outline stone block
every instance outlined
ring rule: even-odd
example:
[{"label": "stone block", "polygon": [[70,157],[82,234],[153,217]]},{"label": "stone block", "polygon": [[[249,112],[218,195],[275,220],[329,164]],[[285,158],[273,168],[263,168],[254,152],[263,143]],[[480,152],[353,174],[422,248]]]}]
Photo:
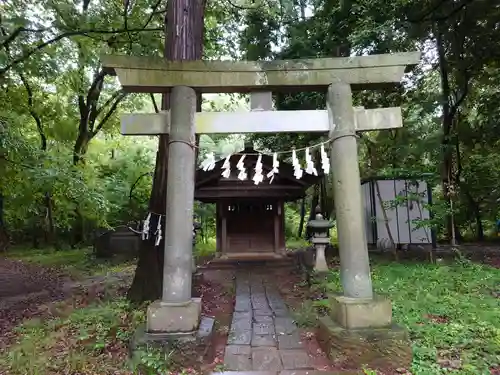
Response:
[{"label": "stone block", "polygon": [[211,317],[203,316],[197,332],[187,333],[170,333],[158,332],[154,333],[146,332],[146,324],[141,324],[137,329],[129,343],[129,350],[133,362],[140,359],[138,357],[140,351],[147,350],[151,348],[155,348],[159,349],[166,354],[171,353],[172,350],[177,350],[181,352],[191,353],[195,350],[198,351],[208,350],[211,346],[212,342],[215,319]]},{"label": "stone block", "polygon": [[252,370],[257,371],[275,371],[275,372],[283,370],[281,359],[278,351],[276,348],[268,347],[263,348],[254,348],[252,351]]},{"label": "stone block", "polygon": [[270,334],[264,335],[260,335],[253,333],[251,341],[251,346],[254,347],[273,347],[273,349],[276,345],[276,342],[274,336]]},{"label": "stone block", "polygon": [[350,368],[360,368],[363,366],[374,368],[407,368],[411,365],[412,359],[412,351],[407,330],[397,325],[392,325],[388,327],[374,328],[347,329],[334,322],[329,316],[319,318],[319,326],[317,334],[318,341],[325,352],[332,361],[338,361],[339,358],[343,358],[344,362],[340,365]]},{"label": "stone block", "polygon": [[243,319],[237,319],[236,321],[234,318],[231,324],[231,331],[238,332],[251,330],[252,326],[252,324],[251,320]]},{"label": "stone block", "polygon": [[192,332],[197,330],[200,322],[201,308],[201,299],[197,298],[194,298],[187,303],[182,305],[165,303],[161,301],[156,301],[149,305],[147,309],[147,332],[153,333],[157,332],[162,333],[183,333]]},{"label": "stone block", "polygon": [[238,299],[237,297],[235,304],[234,311],[239,312],[246,312],[251,310],[251,306],[250,301],[249,299]]},{"label": "stone block", "polygon": [[254,310],[255,317],[256,316],[272,316],[273,314],[272,310],[268,309],[256,309],[258,310]]},{"label": "stone block", "polygon": [[275,330],[277,335],[284,335],[291,334],[297,331],[298,329],[296,325],[293,320],[289,317],[276,317],[275,320]]},{"label": "stone block", "polygon": [[252,332],[251,330],[239,331],[235,331],[231,330],[229,333],[227,343],[230,345],[250,345],[252,338]]},{"label": "stone block", "polygon": [[95,236],[94,243],[94,252],[97,258],[105,258],[112,257],[116,255],[132,258],[138,256],[141,240],[140,236],[133,232],[126,226],[119,226],[112,230],[102,230]]},{"label": "stone block", "polygon": [[287,370],[304,369],[312,369],[312,367],[310,359],[306,352],[302,350],[279,350],[283,365],[283,368]]},{"label": "stone block", "polygon": [[273,324],[271,323],[253,323],[253,330],[255,334],[260,335],[274,335],[275,333],[275,329]]},{"label": "stone block", "polygon": [[344,328],[353,329],[373,327],[381,327],[390,326],[392,322],[392,305],[390,300],[380,296],[376,296],[372,299],[363,299],[351,298],[343,296],[335,296],[330,299],[331,307],[331,311],[330,315],[334,321]]},{"label": "stone block", "polygon": [[257,323],[273,323],[273,317],[271,316],[266,315],[260,316],[261,315],[257,315],[253,317],[253,321]]},{"label": "stone block", "polygon": [[234,345],[230,345],[225,348],[224,359],[224,363],[226,367],[230,370],[243,371],[252,369],[251,352],[251,348],[248,346]]},{"label": "stone block", "polygon": [[287,349],[302,349],[303,345],[302,340],[298,331],[296,331],[291,334],[279,335],[277,335],[278,345],[278,346],[280,350]]}]

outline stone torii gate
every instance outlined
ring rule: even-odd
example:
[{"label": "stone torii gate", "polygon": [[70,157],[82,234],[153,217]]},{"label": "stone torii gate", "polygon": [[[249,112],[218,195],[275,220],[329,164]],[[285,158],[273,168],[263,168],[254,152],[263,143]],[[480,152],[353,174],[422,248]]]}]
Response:
[{"label": "stone torii gate", "polygon": [[[156,114],[127,114],[122,120],[122,133],[128,135],[170,134],[165,233],[164,277],[162,299],[151,304],[148,309],[147,328],[149,332],[171,333],[192,332],[197,328],[200,315],[199,301],[194,300],[191,295],[192,245],[191,238],[194,192],[195,150],[189,145],[195,141],[195,133],[252,133],[311,132],[328,133],[332,141],[330,158],[334,180],[335,205],[340,255],[343,295],[336,298],[336,321],[344,329],[386,326],[391,323],[392,313],[390,301],[377,297],[373,293],[364,223],[357,148],[356,132],[402,127],[401,111],[399,107],[374,109],[352,108],[352,89],[369,89],[400,82],[407,67],[417,64],[420,58],[420,52],[405,53],[343,58],[330,58],[264,62],[242,61],[166,61],[160,58],[107,55],[102,57],[104,67],[117,75],[124,90],[129,92],[144,93],[171,92],[171,110]],[[270,92],[293,91],[327,91],[327,111],[270,111]],[[207,93],[252,93],[252,111],[227,113],[207,112],[196,113],[196,92]]]}]

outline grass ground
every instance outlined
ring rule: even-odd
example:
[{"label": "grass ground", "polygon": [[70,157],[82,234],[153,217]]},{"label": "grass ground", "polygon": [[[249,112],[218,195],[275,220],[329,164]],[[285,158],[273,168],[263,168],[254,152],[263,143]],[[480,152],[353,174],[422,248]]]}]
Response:
[{"label": "grass ground", "polygon": [[[377,292],[389,296],[393,301],[395,321],[408,327],[413,345],[414,360],[411,371],[415,375],[458,374],[463,375],[489,374],[500,366],[500,269],[465,261],[437,264],[407,262],[401,263],[374,260],[373,265],[373,283]],[[83,290],[64,300],[42,306],[43,312],[17,326],[0,344],[0,374],[41,375],[72,373],[87,374],[134,374],[133,366],[142,365],[144,374],[164,373],[170,360],[158,352],[144,353],[135,364],[128,361],[128,341],[138,324],[144,321],[144,308],[131,307],[123,297],[128,285],[104,285],[92,291]],[[42,266],[61,269],[80,278],[121,271],[134,266],[130,263],[118,264],[94,261],[88,249],[65,251],[18,251],[9,253],[9,257]],[[313,286],[316,296],[338,291],[340,287],[338,270],[333,270],[324,280]],[[305,304],[298,317],[305,325],[314,323],[314,315],[328,306],[325,299]],[[211,310],[231,305],[230,293],[222,291],[210,295]],[[294,298],[301,299],[306,297],[294,292]]]},{"label": "grass ground", "polygon": [[90,276],[104,275],[111,272],[125,272],[135,267],[135,261],[109,260],[102,260],[96,259],[93,255],[92,248],[73,249],[65,250],[43,249],[38,250],[22,248],[18,248],[9,251],[6,255],[7,258],[19,260],[44,267],[56,268],[57,270],[70,276],[74,279],[84,278]]},{"label": "grass ground", "polygon": [[[30,304],[30,311],[7,311],[0,309],[0,319],[12,319],[13,324],[0,339],[0,375],[45,375],[68,374],[92,375],[113,374],[119,375],[140,374],[164,374],[170,371],[192,373],[197,366],[206,365],[206,357],[200,359],[199,353],[180,353],[176,350],[166,353],[152,347],[138,352],[132,361],[129,357],[129,346],[131,337],[145,320],[145,306],[133,306],[124,298],[131,279],[125,278],[118,282],[111,275],[134,270],[131,262],[104,262],[95,260],[89,249],[57,251],[48,250],[40,251],[16,250],[8,253],[9,260],[20,260],[35,266],[34,271],[50,268],[55,272],[61,272],[83,282],[85,287],[77,288],[65,298],[51,301],[35,301],[36,309]],[[232,308],[231,291],[217,278],[211,277],[198,288],[204,300],[203,313],[217,317],[221,322],[230,319]],[[99,282],[89,285],[88,281],[105,274],[110,274],[110,279],[98,278]],[[227,333],[215,334],[221,340]],[[231,283],[232,277],[224,277]]]},{"label": "grass ground", "polygon": [[[415,375],[454,374],[466,375],[495,374],[500,368],[500,269],[484,265],[463,261],[446,264],[412,263],[402,263],[375,261],[372,267],[374,288],[378,293],[389,296],[393,302],[394,321],[408,327],[413,345],[413,362],[411,372]],[[340,289],[339,272],[334,269],[325,279],[315,286],[317,294],[325,296]],[[326,298],[304,304],[298,316],[306,326],[314,320],[311,314],[327,308],[328,304]]]}]

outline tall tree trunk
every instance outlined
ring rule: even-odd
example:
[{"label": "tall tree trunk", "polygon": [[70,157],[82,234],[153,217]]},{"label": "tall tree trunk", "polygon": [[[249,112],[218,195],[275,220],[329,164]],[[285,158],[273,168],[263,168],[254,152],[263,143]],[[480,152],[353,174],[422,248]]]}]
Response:
[{"label": "tall tree trunk", "polygon": [[[168,60],[197,60],[202,58],[204,25],[203,21],[204,15],[205,0],[169,0],[167,4],[166,22],[166,35],[164,57]],[[134,302],[141,302],[159,299],[161,295],[163,274],[164,238],[156,248],[153,239],[142,241],[137,268],[132,285],[128,293],[128,298]],[[157,153],[154,180],[149,205],[150,212],[163,215],[166,211],[168,148],[169,139],[168,135],[161,135],[159,141],[159,148]],[[164,94],[162,100],[162,110],[170,109],[170,99],[168,94]],[[153,215],[153,221],[149,227],[156,228],[157,216]],[[165,217],[160,216],[164,227]],[[198,104],[201,109],[201,99]]]},{"label": "tall tree trunk", "polygon": [[[441,86],[442,123],[443,134],[441,143],[443,155],[442,164],[442,187],[445,200],[450,207],[451,203],[453,188],[452,170],[453,160],[453,149],[451,143],[453,119],[450,115],[450,90],[449,75],[442,30],[440,24],[435,25],[436,43],[438,56]],[[452,241],[453,225],[452,213],[446,216],[446,229],[448,240]]]},{"label": "tall tree trunk", "polygon": [[7,230],[5,225],[4,218],[4,205],[3,207],[4,200],[4,196],[2,192],[0,190],[0,252],[6,251],[8,249],[9,245],[9,238]]},{"label": "tall tree trunk", "polygon": [[[319,198],[320,198],[319,193],[319,186],[315,184],[313,194],[311,199],[311,203],[308,222],[309,221],[315,219],[316,212],[316,208],[319,204],[320,203]],[[311,230],[309,226],[307,226],[306,229],[306,240],[310,240],[308,239],[311,238],[312,234]]]},{"label": "tall tree trunk", "polygon": [[304,226],[305,219],[306,205],[306,199],[305,196],[302,200],[301,204],[300,215],[300,221],[299,223],[297,237],[300,238],[302,237]]}]

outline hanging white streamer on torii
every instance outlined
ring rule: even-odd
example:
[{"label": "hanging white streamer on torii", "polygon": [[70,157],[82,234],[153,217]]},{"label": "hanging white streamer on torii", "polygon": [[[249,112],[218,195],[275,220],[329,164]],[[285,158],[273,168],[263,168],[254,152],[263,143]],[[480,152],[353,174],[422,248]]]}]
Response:
[{"label": "hanging white streamer on torii", "polygon": [[156,235],[155,246],[159,246],[160,243],[162,238],[163,238],[162,236],[161,219],[162,219],[160,215],[158,218],[157,227],[155,234]]},{"label": "hanging white streamer on torii", "polygon": [[[321,168],[325,175],[329,174],[330,170],[330,160],[324,147],[328,141],[299,150],[300,151],[304,150],[305,158],[305,168],[303,169],[300,161],[297,155],[298,151],[294,149],[292,151],[292,163],[295,179],[302,179],[304,171],[308,174],[318,176],[318,172],[312,157],[310,150],[319,146],[321,147],[320,152],[321,164]],[[257,186],[260,183],[267,177],[271,184],[279,171],[279,164],[278,155],[288,153],[291,151],[283,151],[284,152],[273,152],[273,158],[272,169],[265,175],[263,175],[262,154],[258,154],[257,162],[254,169],[254,175],[252,179]],[[236,155],[241,155],[236,167],[239,172],[237,178],[242,181],[249,179],[249,174],[244,163],[246,155],[237,153]],[[216,163],[214,152],[210,152],[205,155],[205,159],[202,161],[201,166],[204,171],[214,170]],[[230,178],[231,174],[231,166],[230,161],[231,155],[227,155],[224,160],[221,170],[221,174],[223,178]]]},{"label": "hanging white streamer on torii", "polygon": [[[131,231],[137,234],[140,234],[143,240],[149,239],[150,235],[150,227],[152,215],[156,215],[158,219],[156,229],[154,233],[155,239],[155,246],[159,246],[163,238],[162,219],[166,216],[162,214],[153,213],[149,212],[145,220],[144,220],[142,229],[141,231],[128,227]],[[196,228],[193,222],[193,239],[196,235]]]},{"label": "hanging white streamer on torii", "polygon": [[262,169],[263,167],[261,159],[262,159],[262,155],[260,154],[259,154],[257,159],[254,171],[254,175],[252,179],[253,179],[255,185],[257,185],[263,181],[264,177],[262,173]]},{"label": "hanging white streamer on torii", "polygon": [[301,169],[299,158],[298,160],[296,152],[294,149],[292,152],[292,164],[294,171],[294,175],[296,179],[301,179],[303,175],[302,167]]},{"label": "hanging white streamer on torii", "polygon": [[204,171],[209,171],[214,169],[216,163],[214,153],[212,152],[210,152],[206,154],[205,158],[201,164],[201,166]]},{"label": "hanging white streamer on torii", "polygon": [[267,178],[271,179],[269,181],[270,185],[271,184],[275,176],[275,175],[279,173],[279,162],[278,158],[277,153],[274,153],[273,156],[273,162],[271,171],[267,174]]},{"label": "hanging white streamer on torii", "polygon": [[239,171],[238,178],[240,180],[246,180],[248,177],[248,175],[245,168],[244,161],[246,155],[244,153],[239,160],[236,166],[236,167]]},{"label": "hanging white streamer on torii", "polygon": [[306,167],[305,171],[307,172],[305,173],[311,174],[315,176],[319,175],[318,174],[311,156],[309,148],[306,148],[305,151]]},{"label": "hanging white streamer on torii", "polygon": [[230,166],[230,159],[231,155],[228,155],[225,159],[223,164],[222,166],[222,170],[223,170],[221,174],[223,178],[229,178],[230,176],[231,171]]},{"label": "hanging white streamer on torii", "polygon": [[321,161],[322,168],[325,175],[328,175],[330,171],[330,161],[327,154],[325,150],[324,144],[322,144],[320,149]]},{"label": "hanging white streamer on torii", "polygon": [[149,237],[150,222],[151,218],[151,213],[148,213],[148,214],[143,224],[142,236],[142,240],[148,239]]}]

